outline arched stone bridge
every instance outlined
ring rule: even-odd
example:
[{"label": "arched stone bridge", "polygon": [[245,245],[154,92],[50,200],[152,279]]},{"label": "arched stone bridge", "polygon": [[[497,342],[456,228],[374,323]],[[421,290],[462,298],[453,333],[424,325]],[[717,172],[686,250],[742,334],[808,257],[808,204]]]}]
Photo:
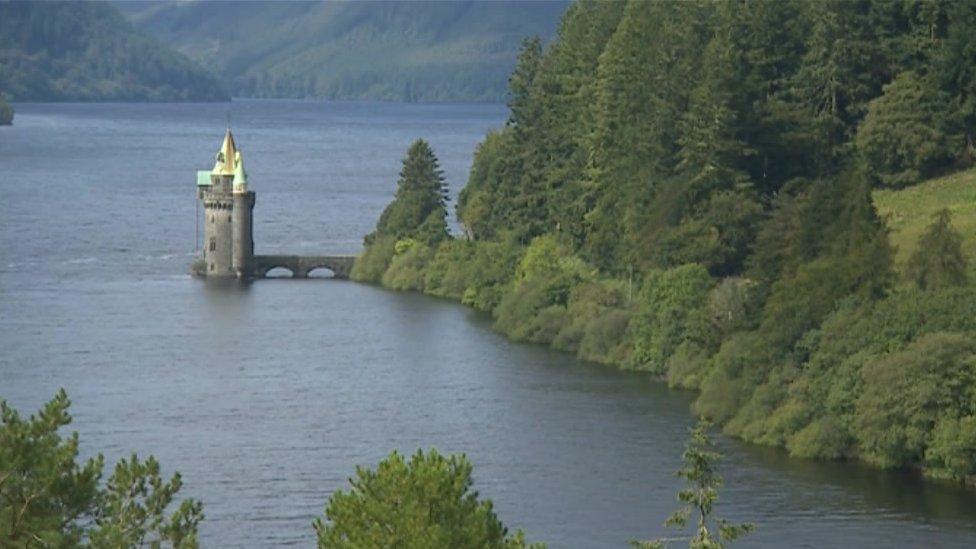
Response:
[{"label": "arched stone bridge", "polygon": [[289,270],[292,274],[292,278],[308,278],[308,274],[314,269],[323,268],[330,270],[336,279],[348,279],[355,259],[353,256],[309,256],[287,255],[255,255],[253,259],[253,269],[252,276],[256,278],[264,278],[271,269],[282,268]]}]

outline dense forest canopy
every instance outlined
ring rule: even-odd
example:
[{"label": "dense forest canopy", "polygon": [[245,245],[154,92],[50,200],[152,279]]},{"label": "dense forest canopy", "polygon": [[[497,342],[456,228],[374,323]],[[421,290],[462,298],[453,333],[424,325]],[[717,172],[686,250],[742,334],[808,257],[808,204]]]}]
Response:
[{"label": "dense forest canopy", "polygon": [[700,389],[695,411],[719,422],[726,432],[756,442],[786,447],[797,456],[861,459],[883,467],[920,467],[933,475],[972,480],[976,472],[976,352],[968,343],[976,333],[976,286],[950,211],[936,214],[907,262],[899,261],[872,197],[878,189],[898,190],[972,165],[976,144],[976,1],[761,0],[580,2],[570,5],[551,45],[526,39],[509,82],[510,120],[478,146],[469,180],[456,206],[465,237],[410,247],[408,262],[395,243],[366,247],[371,269],[359,278],[456,298],[495,315],[497,329],[517,339],[548,343],[589,359],[652,373],[676,386]]},{"label": "dense forest canopy", "polygon": [[140,33],[111,5],[99,2],[16,2],[0,2],[0,91],[14,101],[141,101],[215,101],[228,99],[227,93],[218,81],[188,59]]},{"label": "dense forest canopy", "polygon": [[465,0],[448,2],[202,2],[117,2],[135,25],[193,59],[227,83],[234,96],[249,97],[402,100],[409,101],[503,101],[506,79],[513,66],[521,37],[534,34],[551,38],[567,1],[516,1],[480,2]]}]

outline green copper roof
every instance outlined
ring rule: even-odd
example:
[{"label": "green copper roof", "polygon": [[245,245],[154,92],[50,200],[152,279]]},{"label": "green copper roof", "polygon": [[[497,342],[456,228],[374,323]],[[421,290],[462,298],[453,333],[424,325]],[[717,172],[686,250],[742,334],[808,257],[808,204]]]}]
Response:
[{"label": "green copper roof", "polygon": [[197,186],[211,186],[211,171],[197,171]]}]

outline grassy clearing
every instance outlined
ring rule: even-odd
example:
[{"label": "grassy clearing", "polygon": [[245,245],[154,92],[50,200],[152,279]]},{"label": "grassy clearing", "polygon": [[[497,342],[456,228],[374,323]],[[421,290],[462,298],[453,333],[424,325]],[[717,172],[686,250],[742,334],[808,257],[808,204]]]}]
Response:
[{"label": "grassy clearing", "polygon": [[971,277],[976,275],[976,168],[929,181],[901,190],[879,190],[874,192],[874,199],[880,215],[886,219],[891,232],[891,241],[896,249],[896,263],[900,271],[916,247],[919,238],[931,222],[934,214],[942,208],[948,208],[952,215],[952,224],[962,235],[964,253],[968,262]]}]

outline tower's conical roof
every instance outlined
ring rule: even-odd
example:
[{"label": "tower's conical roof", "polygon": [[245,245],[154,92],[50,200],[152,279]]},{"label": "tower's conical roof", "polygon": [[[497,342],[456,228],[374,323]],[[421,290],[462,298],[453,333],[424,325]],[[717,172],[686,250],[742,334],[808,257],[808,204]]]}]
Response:
[{"label": "tower's conical roof", "polygon": [[247,191],[247,175],[244,169],[242,154],[237,150],[235,160],[235,166],[233,184],[233,193],[243,193]]},{"label": "tower's conical roof", "polygon": [[233,176],[235,169],[235,161],[238,157],[238,153],[233,136],[229,128],[228,128],[221,146],[216,156],[216,161],[212,172],[214,175],[227,176]]}]

